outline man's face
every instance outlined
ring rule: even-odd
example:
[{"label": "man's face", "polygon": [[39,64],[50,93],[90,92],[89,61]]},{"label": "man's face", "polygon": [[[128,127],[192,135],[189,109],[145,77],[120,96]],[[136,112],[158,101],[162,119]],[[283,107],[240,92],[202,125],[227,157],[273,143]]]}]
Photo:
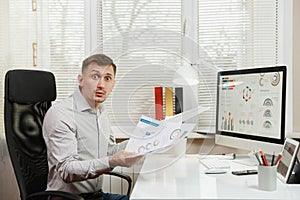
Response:
[{"label": "man's face", "polygon": [[88,68],[84,70],[83,74],[78,76],[79,85],[81,86],[81,92],[82,94],[89,104],[93,109],[97,109],[100,105],[100,104],[104,102],[114,87],[115,83],[114,71],[112,65],[106,66],[100,66],[95,63],[91,63],[88,67]]}]

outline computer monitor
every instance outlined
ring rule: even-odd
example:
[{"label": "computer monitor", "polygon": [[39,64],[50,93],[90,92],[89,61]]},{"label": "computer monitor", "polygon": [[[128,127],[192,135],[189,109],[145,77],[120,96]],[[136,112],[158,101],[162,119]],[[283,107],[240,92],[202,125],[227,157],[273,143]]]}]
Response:
[{"label": "computer monitor", "polygon": [[277,66],[275,67],[255,68],[238,70],[222,71],[218,72],[216,131],[215,143],[218,144],[251,151],[261,149],[268,154],[277,153],[281,152],[285,137],[285,113],[286,91],[286,66]]}]

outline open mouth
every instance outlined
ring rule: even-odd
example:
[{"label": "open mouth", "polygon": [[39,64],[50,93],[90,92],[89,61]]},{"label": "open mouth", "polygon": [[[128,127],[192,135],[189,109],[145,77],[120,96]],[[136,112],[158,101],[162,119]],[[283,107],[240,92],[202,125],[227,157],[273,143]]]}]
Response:
[{"label": "open mouth", "polygon": [[99,97],[103,97],[105,94],[106,93],[102,91],[98,91],[97,93],[96,91],[96,96]]}]

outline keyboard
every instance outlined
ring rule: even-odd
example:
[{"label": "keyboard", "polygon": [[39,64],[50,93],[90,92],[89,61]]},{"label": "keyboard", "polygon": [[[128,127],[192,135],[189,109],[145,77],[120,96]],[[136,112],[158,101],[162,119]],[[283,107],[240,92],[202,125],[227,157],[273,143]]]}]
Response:
[{"label": "keyboard", "polygon": [[199,158],[200,163],[208,169],[215,168],[230,168],[231,164],[230,163],[231,161],[230,160],[226,160],[215,158],[204,158],[206,159],[201,158],[200,160]]}]

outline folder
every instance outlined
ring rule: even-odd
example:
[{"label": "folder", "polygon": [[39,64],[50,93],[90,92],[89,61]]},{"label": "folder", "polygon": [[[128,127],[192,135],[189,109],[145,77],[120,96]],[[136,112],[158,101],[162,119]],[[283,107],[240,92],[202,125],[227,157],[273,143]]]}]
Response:
[{"label": "folder", "polygon": [[179,113],[183,112],[183,88],[181,87],[176,87],[175,90],[175,114],[181,114]]},{"label": "folder", "polygon": [[155,87],[155,115],[155,119],[159,120],[163,120],[164,119],[163,112],[163,88],[161,87]]},{"label": "folder", "polygon": [[173,107],[173,88],[171,87],[165,87],[165,97],[166,113],[166,117],[169,116],[174,116]]}]

